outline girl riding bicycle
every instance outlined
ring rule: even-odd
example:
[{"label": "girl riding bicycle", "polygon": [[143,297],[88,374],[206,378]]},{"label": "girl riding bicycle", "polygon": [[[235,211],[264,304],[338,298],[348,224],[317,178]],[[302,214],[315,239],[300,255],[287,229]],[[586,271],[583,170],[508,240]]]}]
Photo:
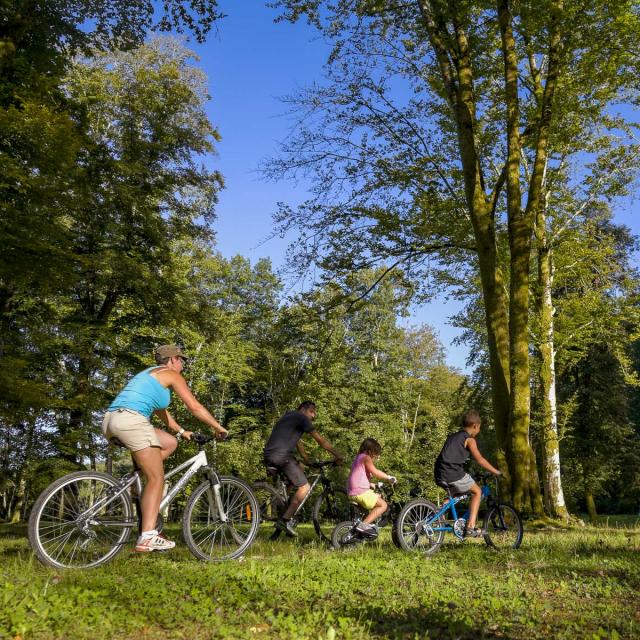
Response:
[{"label": "girl riding bicycle", "polygon": [[381,495],[375,492],[371,483],[372,476],[395,484],[396,478],[376,468],[374,461],[380,457],[381,451],[381,446],[374,438],[366,438],[361,445],[358,454],[353,462],[347,483],[347,492],[351,501],[368,511],[367,515],[356,527],[356,531],[366,537],[377,537],[377,530],[373,522],[387,510],[388,505]]},{"label": "girl riding bicycle", "polygon": [[130,380],[110,405],[105,415],[102,426],[103,433],[108,440],[116,439],[130,451],[135,463],[144,473],[146,481],[141,497],[142,527],[135,549],[139,552],[164,551],[172,549],[176,544],[164,538],[155,528],[164,485],[164,474],[163,461],[177,448],[177,440],[164,431],[153,427],[150,420],[154,412],[170,429],[189,439],[192,433],[183,429],[167,411],[171,396],[171,390],[175,391],[195,417],[212,428],[218,437],[225,437],[227,432],[203,405],[198,402],[181,374],[187,358],[179,346],[171,345],[162,345],[155,350],[155,358],[158,366],[151,367],[139,373]]}]

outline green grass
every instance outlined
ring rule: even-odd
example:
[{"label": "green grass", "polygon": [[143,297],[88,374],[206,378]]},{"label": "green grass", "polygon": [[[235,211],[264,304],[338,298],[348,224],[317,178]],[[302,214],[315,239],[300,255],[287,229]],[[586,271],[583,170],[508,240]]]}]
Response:
[{"label": "green grass", "polygon": [[[0,638],[89,638],[148,639],[268,638],[355,639],[384,638],[640,638],[640,527],[637,519],[610,519],[597,527],[526,531],[521,550],[497,553],[478,541],[455,543],[450,540],[431,559],[396,551],[385,533],[381,540],[350,552],[329,551],[314,541],[310,531],[305,531],[305,540],[269,542],[264,535],[243,560],[207,565],[192,558],[184,544],[168,555],[137,556],[129,545],[111,564],[94,570],[61,572],[42,567],[30,552],[23,527],[0,526]],[[169,532],[179,540],[178,528],[171,527]]]}]

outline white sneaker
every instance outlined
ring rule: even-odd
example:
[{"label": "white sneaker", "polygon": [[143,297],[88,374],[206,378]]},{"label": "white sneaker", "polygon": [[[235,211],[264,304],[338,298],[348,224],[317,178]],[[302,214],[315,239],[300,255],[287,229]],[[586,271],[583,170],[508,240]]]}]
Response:
[{"label": "white sneaker", "polygon": [[356,526],[355,531],[364,537],[369,538],[373,538],[377,537],[378,533],[378,529],[374,524],[361,522]]},{"label": "white sneaker", "polygon": [[175,547],[175,542],[168,540],[161,534],[155,534],[155,535],[143,538],[139,538],[135,547],[135,551],[143,553],[155,551],[169,551]]}]

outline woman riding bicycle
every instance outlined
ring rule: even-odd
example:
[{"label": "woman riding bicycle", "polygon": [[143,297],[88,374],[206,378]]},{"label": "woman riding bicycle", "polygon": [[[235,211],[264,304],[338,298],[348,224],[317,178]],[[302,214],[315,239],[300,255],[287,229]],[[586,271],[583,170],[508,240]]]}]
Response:
[{"label": "woman riding bicycle", "polygon": [[144,370],[132,378],[109,406],[102,425],[102,432],[108,440],[115,438],[130,450],[136,464],[144,473],[146,480],[140,502],[142,514],[142,528],[135,549],[139,552],[164,551],[172,549],[176,544],[161,536],[155,528],[164,486],[164,476],[163,461],[177,448],[177,439],[166,432],[152,426],[150,420],[154,412],[170,429],[189,439],[192,433],[183,429],[167,411],[171,396],[171,390],[175,391],[195,417],[212,428],[218,437],[224,438],[228,432],[195,397],[181,374],[188,358],[177,345],[162,345],[155,350],[155,358],[157,365]]}]

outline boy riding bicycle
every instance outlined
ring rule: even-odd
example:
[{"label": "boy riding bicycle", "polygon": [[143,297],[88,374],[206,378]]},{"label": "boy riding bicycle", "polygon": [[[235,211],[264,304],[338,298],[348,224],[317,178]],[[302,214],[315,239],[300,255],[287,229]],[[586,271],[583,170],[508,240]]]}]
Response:
[{"label": "boy riding bicycle", "polygon": [[480,431],[481,421],[479,413],[475,410],[469,410],[464,415],[462,421],[462,429],[456,433],[449,435],[436,461],[434,471],[436,485],[448,489],[453,496],[467,493],[471,494],[469,509],[469,514],[464,533],[465,537],[479,537],[483,535],[482,529],[475,527],[481,499],[481,489],[471,476],[464,469],[464,464],[471,456],[478,465],[497,476],[501,475],[500,471],[494,467],[481,455],[476,442],[476,438]]}]

